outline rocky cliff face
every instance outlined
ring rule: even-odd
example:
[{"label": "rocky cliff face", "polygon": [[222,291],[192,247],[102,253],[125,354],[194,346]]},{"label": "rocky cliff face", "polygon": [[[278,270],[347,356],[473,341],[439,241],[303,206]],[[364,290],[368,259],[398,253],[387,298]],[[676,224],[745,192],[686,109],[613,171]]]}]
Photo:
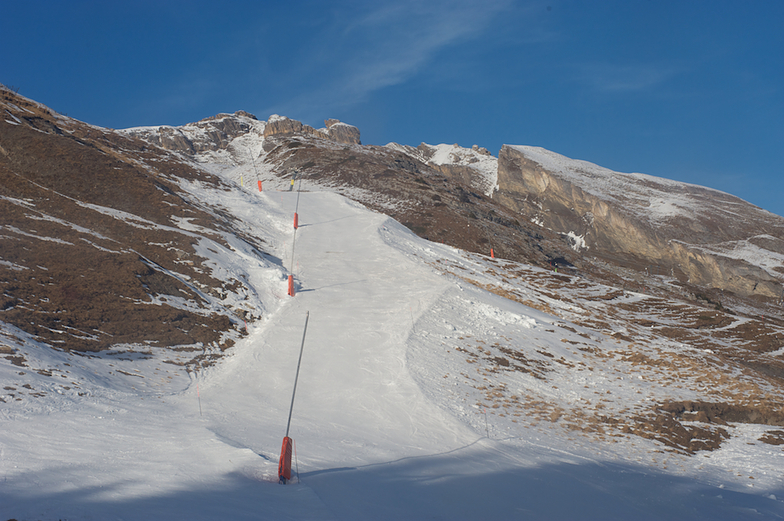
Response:
[{"label": "rocky cliff face", "polygon": [[706,188],[643,175],[618,173],[584,162],[571,160],[539,148],[504,146],[499,155],[498,186],[496,201],[524,215],[526,219],[570,237],[575,251],[632,269],[668,275],[681,282],[727,291],[746,297],[781,298],[784,278],[784,219],[727,194]]},{"label": "rocky cliff face", "polygon": [[360,132],[357,127],[343,123],[335,119],[329,119],[325,121],[327,134],[330,139],[338,143],[361,145]]},{"label": "rocky cliff face", "polygon": [[191,156],[203,155],[209,152],[225,151],[239,138],[252,134],[258,141],[275,136],[309,135],[345,144],[361,144],[359,130],[355,127],[333,119],[326,120],[327,128],[315,129],[296,120],[272,114],[266,122],[258,120],[254,115],[244,111],[239,111],[232,114],[221,114],[178,127],[166,126],[141,127],[123,130],[119,132],[132,137],[136,137],[169,151],[179,152]]},{"label": "rocky cliff face", "polygon": [[276,136],[288,136],[297,134],[306,135],[328,139],[337,143],[350,144],[361,144],[359,131],[356,127],[343,123],[335,119],[329,119],[325,121],[326,128],[317,130],[310,126],[283,116],[271,115],[264,130],[264,138]]},{"label": "rocky cliff face", "polygon": [[461,147],[457,144],[451,145],[431,145],[423,143],[416,147],[391,143],[385,146],[391,149],[400,151],[419,160],[457,182],[487,196],[491,196],[496,186],[497,160],[486,148],[473,145],[470,149]]},{"label": "rocky cliff face", "polygon": [[183,153],[190,156],[209,151],[225,150],[233,140],[250,132],[263,133],[265,124],[257,120],[255,116],[244,111],[239,111],[233,114],[221,114],[179,127],[164,126],[140,127],[119,131],[126,135],[139,138],[166,150]]}]

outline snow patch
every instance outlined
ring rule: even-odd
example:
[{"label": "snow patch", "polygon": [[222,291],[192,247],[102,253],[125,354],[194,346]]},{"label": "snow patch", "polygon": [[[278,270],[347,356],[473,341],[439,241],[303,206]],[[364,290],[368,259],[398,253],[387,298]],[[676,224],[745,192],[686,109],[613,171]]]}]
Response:
[{"label": "snow patch", "polygon": [[585,239],[585,235],[577,235],[575,232],[571,231],[565,235],[568,240],[570,247],[574,250],[578,252],[582,249],[588,249]]}]

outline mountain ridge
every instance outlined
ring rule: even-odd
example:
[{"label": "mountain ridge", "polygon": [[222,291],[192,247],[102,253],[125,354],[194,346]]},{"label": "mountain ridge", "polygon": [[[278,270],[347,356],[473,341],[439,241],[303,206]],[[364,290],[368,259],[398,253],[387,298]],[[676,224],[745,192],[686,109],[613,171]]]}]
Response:
[{"label": "mountain ridge", "polygon": [[[690,283],[713,290],[731,292],[743,297],[761,297],[779,301],[784,293],[784,239],[784,219],[733,196],[711,189],[641,174],[622,174],[585,162],[572,160],[551,152],[533,147],[505,147],[501,152],[499,183],[499,198],[546,226],[582,238],[584,248],[591,249],[591,254],[601,256],[622,266],[657,266],[660,272],[669,273],[681,283]],[[764,242],[772,250],[756,247],[757,260],[740,252],[751,239],[778,236],[778,240]]]},{"label": "mountain ridge", "polygon": [[[109,131],[69,119],[3,91],[0,126],[1,221],[0,404],[4,514],[20,519],[105,518],[150,519],[164,512],[193,519],[236,518],[380,519],[422,516],[515,518],[524,510],[540,518],[592,516],[607,519],[692,517],[727,520],[752,509],[764,516],[783,517],[780,444],[784,443],[784,326],[750,302],[741,314],[662,274],[647,275],[585,257],[563,235],[525,218],[461,179],[488,174],[470,167],[488,156],[478,150],[427,145],[411,156],[398,148],[341,143],[310,132],[285,132],[263,138],[263,123],[243,114],[222,116],[177,131],[187,140],[171,140],[183,150],[167,150],[128,131]],[[278,486],[276,468],[300,345],[305,349],[292,430],[302,471],[295,487]],[[427,163],[441,153],[459,157],[455,170]],[[287,295],[287,276],[291,276],[296,296]]]}]

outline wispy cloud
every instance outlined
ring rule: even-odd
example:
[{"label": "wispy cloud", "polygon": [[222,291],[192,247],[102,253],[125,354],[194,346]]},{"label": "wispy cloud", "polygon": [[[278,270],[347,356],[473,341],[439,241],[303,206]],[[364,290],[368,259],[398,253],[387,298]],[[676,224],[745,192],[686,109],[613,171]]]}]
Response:
[{"label": "wispy cloud", "polygon": [[348,106],[364,100],[371,94],[383,88],[403,83],[419,73],[450,45],[476,38],[483,34],[492,20],[511,5],[511,1],[480,3],[468,0],[425,2],[408,0],[378,4],[360,2],[355,5],[339,4],[333,8],[334,24],[318,36],[318,47],[302,65],[301,72],[306,89],[301,94],[285,103],[290,107],[296,106],[299,112]]},{"label": "wispy cloud", "polygon": [[368,51],[355,56],[351,63],[351,70],[347,71],[353,76],[357,93],[368,92],[402,82],[419,71],[441,50],[453,43],[475,37],[482,33],[488,23],[506,4],[479,4],[475,2],[438,2],[434,3],[404,2],[381,8],[365,17],[348,29],[347,33],[355,32],[361,40],[371,45]]},{"label": "wispy cloud", "polygon": [[679,73],[678,67],[649,64],[626,64],[622,65],[603,63],[595,63],[591,64],[584,64],[577,67],[577,81],[586,84],[597,91],[607,93],[629,93],[651,91],[657,88]]}]

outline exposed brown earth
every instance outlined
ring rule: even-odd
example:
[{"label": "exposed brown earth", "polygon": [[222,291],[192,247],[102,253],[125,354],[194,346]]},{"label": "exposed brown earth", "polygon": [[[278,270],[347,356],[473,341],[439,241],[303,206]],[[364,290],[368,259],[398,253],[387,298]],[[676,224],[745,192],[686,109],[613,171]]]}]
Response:
[{"label": "exposed brown earth", "polygon": [[684,402],[671,402],[663,405],[660,410],[674,414],[676,418],[692,421],[725,425],[729,422],[740,423],[750,423],[779,426],[784,426],[784,411],[779,407],[773,407],[769,404],[763,404],[755,406],[747,406],[723,403],[712,403],[700,401],[686,401]]},{"label": "exposed brown earth", "polygon": [[[192,245],[202,237],[176,228],[179,218],[208,229],[206,236],[220,243],[222,230],[229,230],[232,224],[190,202],[173,181],[173,177],[194,178],[220,185],[219,181],[177,162],[149,144],[61,117],[6,90],[0,90],[3,106],[12,109],[20,124],[0,123],[0,246],[5,265],[0,268],[0,319],[43,342],[63,350],[96,351],[118,344],[143,342],[158,346],[204,344],[224,348],[233,343],[224,333],[237,329],[230,313],[208,313],[200,293],[212,293],[224,286],[201,267]],[[187,298],[206,310],[200,313],[174,308],[164,302],[167,295]],[[152,171],[138,160],[159,160],[160,168]],[[184,274],[189,280],[174,276],[173,272]]]},{"label": "exposed brown earth", "polygon": [[770,431],[766,432],[763,436],[759,438],[759,441],[772,445],[784,445],[784,431],[779,430],[777,431]]}]

